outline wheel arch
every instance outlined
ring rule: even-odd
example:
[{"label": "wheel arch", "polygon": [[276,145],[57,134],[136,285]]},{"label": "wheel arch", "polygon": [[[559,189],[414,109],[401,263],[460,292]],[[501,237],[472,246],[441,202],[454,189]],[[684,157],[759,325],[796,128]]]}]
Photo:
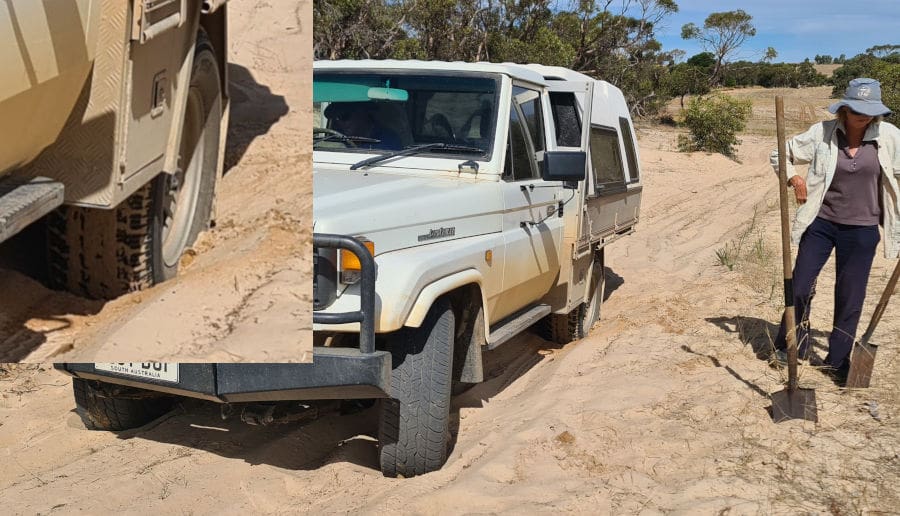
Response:
[{"label": "wheel arch", "polygon": [[220,72],[220,87],[223,98],[223,108],[227,109],[229,95],[228,92],[228,49],[227,26],[227,4],[221,6],[213,12],[207,13],[201,15],[199,24],[201,29],[205,32],[209,41],[212,46],[216,56],[217,65]]},{"label": "wheel arch", "polygon": [[227,16],[228,4],[219,5],[213,12],[201,14],[197,33],[204,32],[213,49],[219,73],[221,101],[221,115],[219,137],[219,148],[216,172],[217,179],[210,216],[210,226],[214,225],[217,218],[217,206],[219,181],[224,173],[226,142],[230,118],[230,103],[228,57]]},{"label": "wheel arch", "polygon": [[439,279],[427,285],[421,290],[406,319],[404,326],[415,327],[420,327],[433,303],[440,297],[462,288],[477,288],[478,296],[485,311],[485,335],[489,333],[487,303],[484,294],[482,273],[475,269],[466,269]]}]

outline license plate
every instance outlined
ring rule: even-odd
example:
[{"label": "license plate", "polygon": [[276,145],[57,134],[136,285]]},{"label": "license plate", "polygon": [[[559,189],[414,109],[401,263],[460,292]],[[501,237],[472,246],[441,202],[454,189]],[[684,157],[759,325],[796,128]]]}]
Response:
[{"label": "license plate", "polygon": [[157,363],[151,362],[149,363],[98,363],[94,364],[94,370],[111,372],[126,376],[157,380],[161,381],[178,383],[178,363]]}]

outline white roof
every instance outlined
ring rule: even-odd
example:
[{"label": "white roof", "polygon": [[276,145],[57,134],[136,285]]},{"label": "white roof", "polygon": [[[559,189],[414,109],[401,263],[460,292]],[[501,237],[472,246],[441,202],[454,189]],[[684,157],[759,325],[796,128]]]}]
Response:
[{"label": "white roof", "polygon": [[579,72],[562,67],[536,64],[528,64],[527,67],[534,70],[549,80],[556,78],[568,81],[595,81],[595,90],[599,88],[607,96],[612,95],[624,98],[624,96],[620,89],[614,85],[604,80],[598,80]]},{"label": "white roof", "polygon": [[497,63],[479,62],[473,63],[457,61],[452,62],[438,61],[408,60],[338,60],[332,61],[318,60],[313,62],[314,70],[358,69],[371,70],[399,70],[460,71],[504,74],[511,77],[542,85],[546,85],[542,74],[528,65],[524,65],[512,63]]},{"label": "white roof", "polygon": [[538,64],[529,64],[525,66],[539,73],[544,77],[549,78],[556,78],[569,81],[591,81],[595,79],[582,73],[558,66],[550,66]]}]

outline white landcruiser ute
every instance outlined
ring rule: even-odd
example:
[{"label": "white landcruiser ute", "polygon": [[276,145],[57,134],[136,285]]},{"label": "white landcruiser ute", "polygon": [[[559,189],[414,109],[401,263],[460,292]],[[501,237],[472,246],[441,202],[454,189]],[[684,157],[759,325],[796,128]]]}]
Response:
[{"label": "white landcruiser ute", "polygon": [[[633,231],[639,215],[641,184],[637,146],[628,108],[619,88],[564,68],[531,65],[418,61],[335,61],[314,63],[314,139],[315,327],[317,344],[343,347],[352,342],[364,351],[384,350],[392,354],[392,371],[381,423],[381,459],[384,473],[410,475],[437,469],[446,459],[451,383],[483,381],[481,350],[495,348],[542,319],[549,339],[563,343],[584,337],[598,318],[604,293],[604,246]],[[374,257],[374,286],[366,284],[360,261],[351,251],[333,248],[341,237],[351,237]]]},{"label": "white landcruiser ute", "polygon": [[305,417],[311,406],[286,403],[301,400],[380,398],[379,461],[384,475],[407,477],[439,469],[446,460],[451,436],[450,407],[452,385],[483,381],[482,350],[495,348],[540,321],[549,339],[563,343],[584,337],[599,317],[604,287],[604,247],[634,230],[639,212],[641,185],[634,131],[622,92],[612,85],[566,69],[533,65],[399,61],[339,61],[314,63],[314,355],[312,364],[55,364],[73,377],[78,410],[90,427],[117,431],[142,424],[169,408],[172,394],[246,406],[240,411],[242,419],[259,425]]}]

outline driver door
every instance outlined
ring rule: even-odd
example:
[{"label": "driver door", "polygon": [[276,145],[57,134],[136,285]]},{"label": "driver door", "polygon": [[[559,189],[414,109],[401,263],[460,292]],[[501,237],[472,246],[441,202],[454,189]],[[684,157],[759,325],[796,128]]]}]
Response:
[{"label": "driver door", "polygon": [[504,293],[494,312],[493,322],[540,299],[550,290],[560,270],[559,253],[562,237],[563,219],[557,216],[558,205],[561,188],[541,180],[540,169],[547,143],[544,116],[544,98],[538,90],[515,85],[509,112],[507,145],[501,184],[504,200],[503,229],[506,248],[502,289]]}]

